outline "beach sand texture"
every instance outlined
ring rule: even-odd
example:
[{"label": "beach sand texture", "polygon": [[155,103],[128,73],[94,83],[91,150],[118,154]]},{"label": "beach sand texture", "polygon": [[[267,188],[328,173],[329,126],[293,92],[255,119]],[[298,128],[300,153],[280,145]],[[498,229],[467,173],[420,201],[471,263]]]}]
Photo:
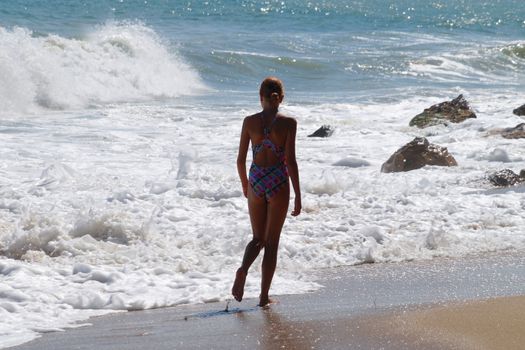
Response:
[{"label": "beach sand texture", "polygon": [[525,297],[513,297],[499,298],[436,306],[419,308],[412,311],[395,312],[359,319],[353,326],[353,331],[358,338],[381,338],[388,346],[384,348],[427,349],[525,349]]},{"label": "beach sand texture", "polygon": [[319,271],[319,281],[326,287],[310,294],[279,296],[277,303],[266,309],[256,307],[256,299],[248,299],[239,304],[231,302],[228,313],[224,312],[225,303],[213,303],[108,315],[91,319],[92,326],[72,329],[65,332],[48,333],[41,338],[13,349],[21,350],[74,349],[98,350],[135,349],[337,349],[522,349],[524,344],[525,312],[525,255],[505,255],[395,264],[375,264]]}]

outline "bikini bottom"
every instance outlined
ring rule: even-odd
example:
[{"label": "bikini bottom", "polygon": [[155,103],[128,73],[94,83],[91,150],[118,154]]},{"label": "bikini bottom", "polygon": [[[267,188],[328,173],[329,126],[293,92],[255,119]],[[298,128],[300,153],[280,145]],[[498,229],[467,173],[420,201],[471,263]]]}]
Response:
[{"label": "bikini bottom", "polygon": [[286,166],[284,163],[280,163],[274,166],[266,167],[260,167],[253,162],[249,170],[249,182],[256,195],[261,198],[264,196],[267,201],[277,193],[283,186],[288,184],[288,174]]}]

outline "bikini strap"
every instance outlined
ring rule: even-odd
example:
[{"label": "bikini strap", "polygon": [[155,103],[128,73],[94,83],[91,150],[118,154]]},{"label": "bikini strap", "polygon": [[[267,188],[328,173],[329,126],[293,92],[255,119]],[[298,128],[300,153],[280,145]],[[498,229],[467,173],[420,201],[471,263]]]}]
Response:
[{"label": "bikini strap", "polygon": [[266,139],[267,138],[268,138],[272,128],[275,123],[277,119],[277,115],[274,117],[272,121],[268,127],[264,127],[264,117],[262,113],[260,115],[261,123],[263,127],[263,133]]},{"label": "bikini strap", "polygon": [[285,158],[283,149],[278,149],[276,145],[273,143],[269,137],[271,130],[277,119],[276,115],[268,127],[264,127],[264,122],[263,115],[261,112],[260,116],[263,129],[264,139],[262,143],[252,146],[253,154],[253,158],[255,158],[257,153],[261,151],[264,145],[265,145],[269,148],[274,152],[281,162],[284,162]]}]

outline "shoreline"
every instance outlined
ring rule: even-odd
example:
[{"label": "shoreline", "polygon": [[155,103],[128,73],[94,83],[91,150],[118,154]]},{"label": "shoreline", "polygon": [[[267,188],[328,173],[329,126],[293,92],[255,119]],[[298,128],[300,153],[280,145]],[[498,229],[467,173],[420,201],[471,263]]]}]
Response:
[{"label": "shoreline", "polygon": [[[429,349],[456,348],[457,341],[452,334],[440,332],[442,314],[456,315],[463,307],[471,310],[471,315],[488,314],[484,300],[494,300],[495,306],[504,303],[511,310],[522,305],[525,297],[525,254],[515,252],[501,256],[495,254],[457,259],[441,258],[425,261],[384,264],[371,264],[338,268],[318,272],[318,281],[325,287],[308,294],[275,296],[278,302],[265,309],[256,307],[257,299],[247,299],[240,303],[230,302],[229,312],[224,312],[226,303],[222,302],[113,314],[93,318],[87,321],[92,326],[69,329],[64,332],[48,333],[33,341],[10,349],[20,350],[49,349],[69,349],[104,350],[153,348],[158,349],[188,348],[219,349],[244,348],[314,348],[325,349],[347,347],[368,349],[387,346],[391,349],[420,349],[422,334]],[[394,321],[401,325],[419,323],[422,318],[432,320],[436,312],[439,317],[418,331],[415,327],[391,327]],[[481,342],[483,338],[474,334],[468,336]],[[522,330],[525,326],[523,318],[517,321]],[[504,321],[506,313],[501,313],[500,319]]]}]

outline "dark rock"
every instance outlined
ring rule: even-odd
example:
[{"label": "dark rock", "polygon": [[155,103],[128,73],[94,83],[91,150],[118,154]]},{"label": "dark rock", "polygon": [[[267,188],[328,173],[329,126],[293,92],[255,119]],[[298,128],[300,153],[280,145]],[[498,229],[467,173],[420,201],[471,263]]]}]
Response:
[{"label": "dark rock", "polygon": [[525,182],[525,169],[521,171],[519,175],[515,173],[509,169],[504,169],[488,176],[489,181],[495,186],[502,187],[506,187],[515,185],[520,183]]},{"label": "dark rock", "polygon": [[509,139],[525,138],[525,123],[521,123],[516,126],[512,128],[507,128],[503,129],[502,133],[502,137]]},{"label": "dark rock", "polygon": [[416,137],[416,138],[395,152],[381,167],[381,172],[389,173],[392,172],[400,172],[418,169],[426,165],[447,166],[456,166],[457,163],[453,156],[449,154],[447,148],[432,144],[430,144],[426,138],[422,138]]},{"label": "dark rock", "polygon": [[516,115],[520,116],[524,116],[525,114],[525,104],[513,110],[513,113]]},{"label": "dark rock", "polygon": [[334,131],[334,129],[329,125],[323,125],[323,126],[310,135],[307,136],[310,137],[328,137],[332,135]]},{"label": "dark rock", "polygon": [[446,101],[432,106],[416,116],[410,121],[409,126],[416,126],[422,128],[440,124],[447,124],[447,122],[458,123],[470,118],[476,118],[476,115],[469,106],[467,101],[464,99],[463,95],[460,95],[452,101]]}]

